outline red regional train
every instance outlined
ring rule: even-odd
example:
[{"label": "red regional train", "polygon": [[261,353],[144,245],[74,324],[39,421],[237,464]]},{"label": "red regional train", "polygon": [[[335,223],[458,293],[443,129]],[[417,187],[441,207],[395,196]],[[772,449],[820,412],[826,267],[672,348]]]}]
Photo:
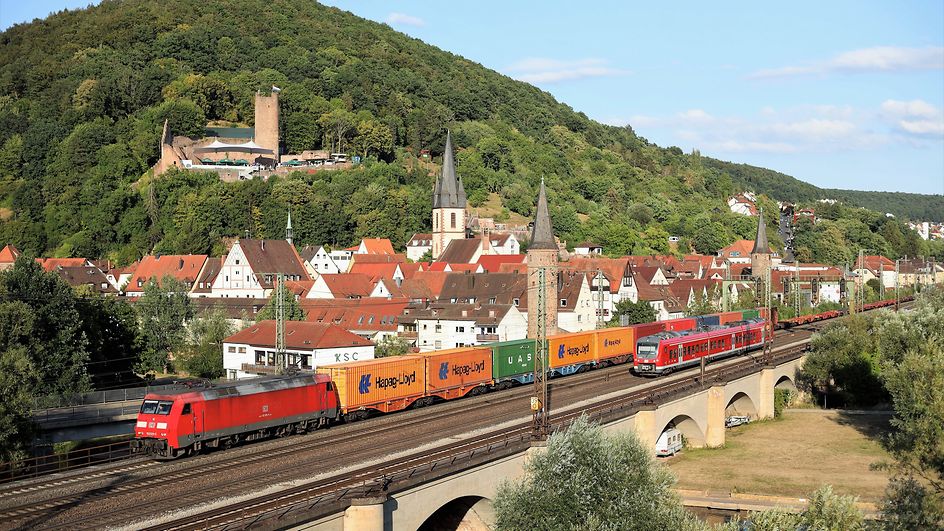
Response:
[{"label": "red regional train", "polygon": [[641,375],[662,375],[689,366],[700,364],[703,357],[707,361],[743,353],[764,347],[766,340],[766,323],[764,319],[756,318],[743,321],[736,321],[721,325],[714,325],[686,331],[667,331],[640,338],[637,342],[633,371]]},{"label": "red regional train", "polygon": [[140,453],[160,459],[170,459],[197,452],[204,448],[227,448],[241,442],[305,431],[319,427],[338,418],[340,409],[337,390],[328,375],[313,375],[273,378],[263,378],[215,385],[211,388],[181,390],[147,395],[142,403],[131,444],[132,453]]}]

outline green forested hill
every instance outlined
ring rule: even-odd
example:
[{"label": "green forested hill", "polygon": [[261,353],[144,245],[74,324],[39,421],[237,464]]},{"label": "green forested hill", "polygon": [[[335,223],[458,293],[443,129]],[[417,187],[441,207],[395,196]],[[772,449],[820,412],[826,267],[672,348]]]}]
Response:
[{"label": "green forested hill", "polygon": [[[398,247],[414,232],[429,229],[434,166],[413,156],[424,148],[439,156],[447,127],[454,131],[460,169],[473,208],[489,205],[496,216],[530,215],[540,177],[547,179],[555,228],[569,242],[592,238],[613,254],[668,252],[667,236],[680,235],[682,246],[709,253],[737,238],[753,236],[756,221],[729,213],[723,199],[746,187],[766,195],[761,202],[772,211],[776,199],[803,203],[824,196],[820,189],[769,170],[721,162],[648,143],[629,128],[606,127],[554,100],[549,94],[370,21],[306,0],[107,0],[89,9],[59,13],[39,22],[11,27],[0,36],[0,240],[34,253],[112,258],[125,263],[150,252],[220,252],[220,238],[250,232],[255,236],[282,237],[286,210],[292,209],[296,242],[346,245],[363,236],[390,237]],[[154,179],[146,172],[157,159],[160,125],[168,118],[175,134],[199,135],[207,122],[253,123],[252,93],[279,85],[283,147],[293,152],[341,143],[343,150],[367,156],[367,162],[351,170],[224,184],[209,175],[173,173]],[[847,260],[861,244],[894,255],[932,251],[911,232],[878,213],[843,207],[807,232],[811,242],[806,251],[811,258],[827,261]],[[940,198],[918,195],[895,214],[932,218]],[[848,195],[852,204],[868,201],[864,196]]]}]

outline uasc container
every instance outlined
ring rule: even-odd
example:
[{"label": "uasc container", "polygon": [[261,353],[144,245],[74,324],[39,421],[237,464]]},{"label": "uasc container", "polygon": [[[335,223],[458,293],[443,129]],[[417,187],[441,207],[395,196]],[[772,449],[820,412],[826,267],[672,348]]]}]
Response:
[{"label": "uasc container", "polygon": [[635,341],[634,333],[635,329],[631,327],[602,329],[595,332],[596,352],[596,361],[600,364],[616,364],[625,362],[631,360],[634,349]]},{"label": "uasc container", "polygon": [[317,372],[330,375],[337,387],[342,414],[350,415],[356,412],[371,410],[386,412],[404,409],[424,395],[426,387],[425,376],[426,358],[422,356],[406,355],[318,367]]},{"label": "uasc container", "polygon": [[492,350],[487,347],[470,347],[427,352],[420,354],[425,360],[427,395],[437,396],[446,400],[463,396],[470,392],[475,394],[479,391],[484,391],[492,382]]},{"label": "uasc container", "polygon": [[491,344],[493,369],[492,374],[495,385],[502,388],[509,387],[515,383],[528,383],[533,381],[533,374],[537,345],[537,341],[533,339],[524,339]]},{"label": "uasc container", "polygon": [[596,355],[596,344],[593,331],[586,332],[562,334],[554,336],[548,338],[548,347],[549,367],[556,372],[563,375],[570,374],[579,370],[584,367],[595,363]]}]

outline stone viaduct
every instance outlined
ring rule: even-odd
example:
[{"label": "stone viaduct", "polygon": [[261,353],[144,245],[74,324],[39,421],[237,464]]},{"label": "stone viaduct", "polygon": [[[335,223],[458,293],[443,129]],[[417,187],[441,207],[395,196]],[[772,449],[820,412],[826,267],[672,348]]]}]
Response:
[{"label": "stone viaduct", "polygon": [[[489,529],[487,525],[493,521],[491,502],[501,482],[519,477],[528,454],[541,448],[533,447],[528,450],[406,489],[388,493],[386,498],[364,498],[355,500],[345,511],[302,525],[297,528],[321,531],[362,531],[391,530],[396,531],[460,529],[464,530]],[[725,417],[729,415],[748,415],[755,419],[771,418],[774,413],[774,388],[795,388],[795,376],[806,357],[801,357],[689,395],[657,406],[641,410],[632,415],[606,424],[604,430],[614,433],[632,431],[653,448],[660,434],[672,424],[681,431],[689,447],[717,447],[725,444]]]}]

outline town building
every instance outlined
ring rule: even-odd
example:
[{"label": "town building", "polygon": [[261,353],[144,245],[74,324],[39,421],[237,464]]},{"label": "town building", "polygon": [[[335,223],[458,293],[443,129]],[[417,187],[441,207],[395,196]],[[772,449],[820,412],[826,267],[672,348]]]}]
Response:
[{"label": "town building", "polygon": [[171,277],[180,282],[188,292],[192,289],[207,259],[207,255],[155,255],[142,258],[124,288],[125,296],[136,297],[142,295],[148,282],[154,279],[160,286],[165,278]]},{"label": "town building", "polygon": [[407,258],[415,262],[420,261],[426,253],[432,251],[432,233],[414,233],[406,245],[406,254]]},{"label": "town building", "polygon": [[275,287],[280,273],[285,281],[311,280],[301,258],[294,247],[285,240],[262,240],[241,238],[234,242],[221,267],[220,271],[212,285],[211,296],[222,298],[268,298]]},{"label": "town building", "polygon": [[451,303],[432,305],[426,308],[406,308],[400,318],[399,327],[399,337],[412,341],[420,351],[428,351],[478,345],[486,343],[526,338],[527,319],[515,306],[508,304],[473,304]]},{"label": "town building", "polygon": [[223,341],[223,366],[229,379],[241,379],[264,375],[278,374],[284,365],[310,370],[325,365],[370,359],[374,358],[374,344],[360,336],[333,324],[301,321],[286,321],[284,327],[286,360],[280,365],[276,350],[276,320],[261,321],[230,336]]},{"label": "town building", "polygon": [[[528,338],[539,338],[541,331],[546,335],[558,334],[558,285],[556,281],[558,269],[559,249],[554,236],[548,209],[543,177],[540,186],[535,217],[527,254],[527,270]],[[543,320],[542,326],[538,325]]]},{"label": "town building", "polygon": [[16,247],[11,244],[7,244],[0,252],[0,271],[9,269],[13,267],[16,259],[21,253]]}]

